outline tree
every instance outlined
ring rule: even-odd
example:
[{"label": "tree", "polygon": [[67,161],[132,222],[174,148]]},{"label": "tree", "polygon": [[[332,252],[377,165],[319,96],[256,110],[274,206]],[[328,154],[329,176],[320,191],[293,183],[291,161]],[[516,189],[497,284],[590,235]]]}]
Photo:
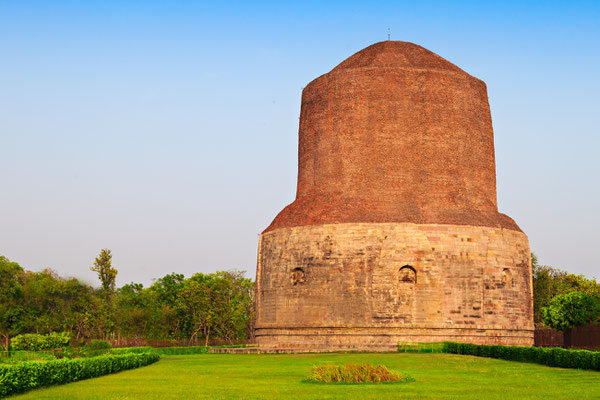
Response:
[{"label": "tree", "polygon": [[55,350],[68,346],[70,341],[70,337],[69,333],[65,332],[58,333],[56,332],[51,332],[50,334],[43,337],[43,348],[52,350],[53,355],[55,354]]},{"label": "tree", "polygon": [[9,340],[11,336],[17,334],[21,328],[20,323],[20,318],[24,311],[21,305],[21,300],[23,296],[22,290],[23,276],[24,271],[17,263],[9,261],[5,256],[0,256],[0,335],[3,339],[3,347],[8,353]]},{"label": "tree", "polygon": [[37,351],[45,349],[45,340],[43,335],[37,334],[23,334],[14,337],[11,341],[12,347],[16,350],[25,350],[27,359],[29,358],[29,351]]},{"label": "tree", "polygon": [[144,289],[142,284],[134,283],[124,285],[116,291],[116,327],[120,335],[127,337],[148,337],[150,332],[155,326],[160,317],[160,307],[158,303],[158,297],[156,293],[148,289]]},{"label": "tree", "polygon": [[539,265],[536,255],[531,253],[532,265],[533,290],[534,310],[534,322],[538,323],[542,323],[542,308],[549,306],[551,300],[556,296],[562,294],[567,294],[573,292],[581,292],[591,296],[600,296],[600,284],[594,279],[589,279],[582,275],[573,274],[547,266]]},{"label": "tree", "polygon": [[190,343],[198,333],[202,333],[205,339],[205,344],[208,345],[209,336],[219,337],[231,343],[235,340],[245,338],[253,317],[253,298],[254,286],[251,280],[243,277],[244,271],[224,271],[208,274],[197,273],[187,280],[185,286],[180,292],[178,298],[178,307],[180,314],[184,319],[183,324],[189,326]]},{"label": "tree", "polygon": [[537,257],[534,253],[531,253],[532,274],[533,282],[533,292],[534,314],[534,322],[542,322],[542,308],[548,306],[553,296],[552,280],[549,267],[539,265]]},{"label": "tree", "polygon": [[600,316],[600,298],[596,296],[589,296],[580,292],[574,292],[567,294],[557,295],[551,301],[548,307],[542,308],[542,314],[543,322],[553,328],[564,332],[564,347],[571,347],[571,335],[573,327],[583,326],[597,321]]},{"label": "tree", "polygon": [[174,306],[178,295],[181,290],[184,286],[184,275],[182,274],[171,273],[163,277],[158,279],[154,282],[150,288],[152,291],[156,292],[160,301],[171,306]]},{"label": "tree", "polygon": [[102,285],[102,288],[108,293],[114,292],[115,287],[116,277],[118,273],[117,269],[112,267],[112,255],[110,249],[101,249],[99,256],[95,258],[94,265],[89,269],[97,273]]},{"label": "tree", "polygon": [[198,333],[202,332],[205,338],[205,345],[208,345],[209,338],[214,327],[214,323],[216,312],[215,308],[211,301],[212,294],[209,286],[203,281],[194,280],[187,282],[186,286],[180,291],[177,301],[177,307],[187,318],[191,325],[191,335],[189,341],[190,345]]}]

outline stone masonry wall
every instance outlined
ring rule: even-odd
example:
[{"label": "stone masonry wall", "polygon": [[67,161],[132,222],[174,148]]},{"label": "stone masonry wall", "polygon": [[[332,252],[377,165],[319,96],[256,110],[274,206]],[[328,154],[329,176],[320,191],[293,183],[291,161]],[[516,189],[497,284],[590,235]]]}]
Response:
[{"label": "stone masonry wall", "polygon": [[458,225],[395,223],[346,223],[342,224],[315,225],[278,229],[261,235],[257,271],[257,343],[264,347],[337,349],[392,349],[398,341],[425,342],[448,340],[482,343],[532,345],[533,341],[533,311],[529,245],[527,237],[521,232],[507,229]]}]

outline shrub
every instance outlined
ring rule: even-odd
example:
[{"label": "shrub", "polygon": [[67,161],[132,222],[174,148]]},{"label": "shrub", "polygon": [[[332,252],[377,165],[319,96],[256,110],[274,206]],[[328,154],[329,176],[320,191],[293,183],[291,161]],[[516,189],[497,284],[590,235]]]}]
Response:
[{"label": "shrub", "polygon": [[202,346],[193,346],[191,347],[172,347],[158,348],[152,349],[156,352],[161,355],[176,355],[199,354],[208,354],[210,347]]},{"label": "shrub", "polygon": [[53,350],[67,346],[70,341],[70,334],[66,332],[59,333],[53,332],[47,335],[33,334],[24,334],[16,336],[11,339],[11,345],[14,350],[24,350],[28,352],[30,351]]},{"label": "shrub", "polygon": [[120,354],[131,353],[138,354],[152,352],[157,353],[154,348],[148,346],[144,346],[142,347],[132,347],[114,348],[110,350],[111,355],[112,354]]},{"label": "shrub", "polygon": [[446,353],[468,355],[481,356],[515,361],[536,363],[554,367],[586,369],[591,369],[600,370],[600,352],[581,350],[574,350],[559,348],[529,347],[523,346],[485,345],[468,344],[467,343],[445,342],[442,349]]},{"label": "shrub", "polygon": [[398,352],[415,353],[442,353],[443,349],[444,343],[436,342],[428,342],[424,343],[416,342],[418,343],[410,342],[398,342]]},{"label": "shrub", "polygon": [[24,334],[13,337],[11,340],[11,345],[14,350],[24,350],[28,352],[30,351],[38,351],[44,349],[46,344],[43,335],[35,334]]},{"label": "shrub", "polygon": [[46,362],[32,361],[23,362],[16,365],[0,365],[0,397],[22,392],[39,387],[56,384],[62,384],[95,377],[152,364],[159,360],[159,355],[151,353],[144,354],[130,354],[99,356],[100,357],[67,360],[69,359],[54,360]]},{"label": "shrub", "polygon": [[96,356],[108,353],[112,349],[112,345],[108,341],[93,339],[81,348],[82,352],[87,356]]},{"label": "shrub", "polygon": [[245,345],[228,345],[224,346],[200,346],[178,347],[167,347],[155,348],[147,346],[141,347],[134,347],[114,348],[109,352],[112,354],[135,353],[141,353],[152,352],[161,355],[180,355],[203,354],[207,354],[211,348],[243,348],[248,347]]},{"label": "shrub", "polygon": [[43,339],[44,343],[44,348],[54,350],[59,348],[63,348],[69,345],[70,341],[70,334],[67,332],[56,333],[58,332],[53,332],[48,335],[45,335]]},{"label": "shrub", "polygon": [[111,349],[112,345],[107,341],[95,339],[87,343],[84,347],[89,350],[104,350]]},{"label": "shrub", "polygon": [[366,363],[354,364],[336,365],[330,364],[312,367],[311,372],[307,381],[333,383],[369,383],[392,382],[409,382],[415,380],[407,375],[402,375],[397,372],[391,371],[386,367],[382,365],[374,365]]}]

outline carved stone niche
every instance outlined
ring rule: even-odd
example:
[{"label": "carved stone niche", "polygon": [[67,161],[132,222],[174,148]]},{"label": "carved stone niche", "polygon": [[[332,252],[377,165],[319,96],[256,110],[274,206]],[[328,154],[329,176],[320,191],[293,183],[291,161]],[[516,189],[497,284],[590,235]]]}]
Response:
[{"label": "carved stone niche", "polygon": [[514,282],[511,271],[507,268],[503,268],[501,279],[502,287],[513,287],[514,283]]},{"label": "carved stone niche", "polygon": [[294,286],[305,282],[305,273],[303,269],[301,268],[294,268],[291,273],[291,282]]},{"label": "carved stone niche", "polygon": [[405,284],[416,284],[417,282],[417,275],[415,270],[412,266],[408,265],[406,265],[399,269],[399,282]]}]

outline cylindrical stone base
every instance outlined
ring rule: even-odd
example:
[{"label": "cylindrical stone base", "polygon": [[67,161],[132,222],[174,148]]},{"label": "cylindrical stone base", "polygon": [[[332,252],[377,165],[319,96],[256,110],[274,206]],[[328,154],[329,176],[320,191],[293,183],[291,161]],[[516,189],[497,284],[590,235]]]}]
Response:
[{"label": "cylindrical stone base", "polygon": [[261,235],[257,271],[257,343],[264,347],[331,350],[342,349],[367,350],[393,350],[399,342],[435,342],[447,340],[485,344],[533,345],[533,314],[530,253],[527,237],[521,232],[506,229],[474,226],[400,223],[344,223],[275,229]]}]

